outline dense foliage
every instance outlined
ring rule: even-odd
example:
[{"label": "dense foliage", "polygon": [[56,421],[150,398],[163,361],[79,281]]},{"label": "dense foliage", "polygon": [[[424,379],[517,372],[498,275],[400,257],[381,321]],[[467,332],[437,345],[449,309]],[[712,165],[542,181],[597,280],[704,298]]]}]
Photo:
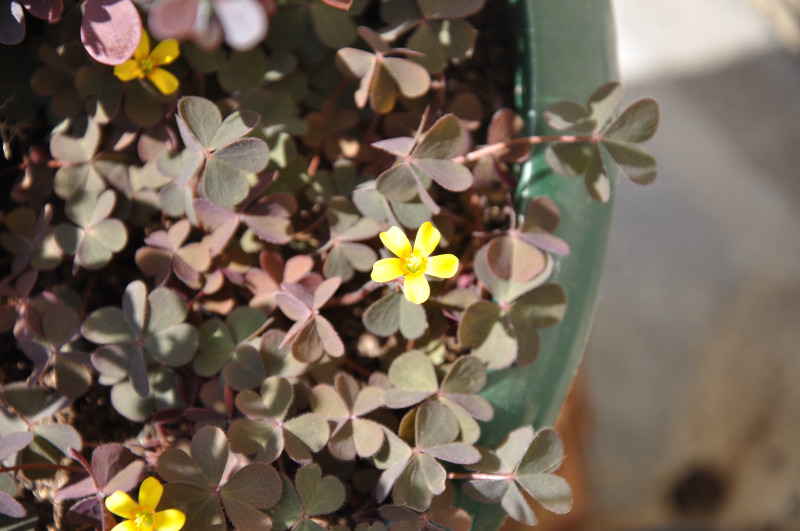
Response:
[{"label": "dense foliage", "polygon": [[[547,138],[520,136],[523,121],[510,109],[491,106],[512,96],[460,77],[480,43],[474,23],[484,0],[206,0],[9,2],[0,24],[1,47],[0,54],[10,82],[0,85],[0,124],[11,192],[3,207],[0,243],[8,253],[0,283],[0,328],[5,343],[0,413],[0,514],[33,529],[44,505],[56,506],[57,524],[111,529],[116,523],[108,508],[125,517],[185,514],[185,529],[470,529],[471,515],[454,505],[456,489],[486,503],[499,503],[512,518],[533,525],[535,503],[560,514],[571,509],[571,489],[555,472],[564,457],[561,441],[553,429],[518,428],[493,448],[480,446],[481,423],[493,418],[493,406],[480,395],[488,370],[533,364],[539,351],[538,329],[558,324],[567,305],[564,289],[550,280],[555,255],[568,256],[570,244],[557,236],[559,205],[543,196],[521,206],[512,201],[516,166],[528,158],[532,145],[547,142],[547,163],[564,176],[582,176],[592,197],[607,202],[611,191],[607,165],[612,159],[631,180],[644,185],[656,178],[655,160],[640,144],[655,133],[659,111],[653,99],[639,100],[618,114],[621,86],[608,82],[589,96],[588,103],[558,102],[543,117],[559,134]],[[141,484],[139,505],[120,492],[134,492],[146,475],[159,477]]]}]

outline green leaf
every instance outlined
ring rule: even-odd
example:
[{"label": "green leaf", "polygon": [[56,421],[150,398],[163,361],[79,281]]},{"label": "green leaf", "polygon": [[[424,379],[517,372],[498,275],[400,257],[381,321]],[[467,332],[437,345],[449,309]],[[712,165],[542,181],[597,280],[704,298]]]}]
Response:
[{"label": "green leaf", "polygon": [[237,528],[242,529],[259,529],[263,527],[269,528],[270,521],[268,517],[258,510],[271,508],[281,499],[282,482],[277,472],[271,466],[261,463],[252,463],[238,470],[220,489],[220,497],[226,513]]},{"label": "green leaf", "polygon": [[321,516],[335,511],[345,502],[345,490],[343,484],[333,476],[323,476],[320,467],[315,464],[309,464],[301,467],[297,472],[295,479],[295,483],[305,514],[312,516]]},{"label": "green leaf", "polygon": [[50,150],[54,159],[70,163],[79,163],[91,160],[99,146],[100,138],[100,126],[85,115],[66,120],[56,127],[55,132],[50,141]]},{"label": "green leaf", "polygon": [[649,139],[656,133],[660,117],[659,105],[653,98],[643,98],[633,103],[625,109],[603,133],[603,138],[616,141],[638,143]]},{"label": "green leaf", "polygon": [[397,357],[392,363],[388,372],[389,378],[395,388],[386,391],[384,395],[384,403],[391,408],[403,408],[417,403],[434,394],[438,389],[438,382],[433,364],[428,356],[417,350],[412,350]]},{"label": "green leaf", "polygon": [[193,96],[188,96],[181,99],[178,104],[178,111],[187,128],[186,132],[192,136],[188,138],[182,129],[181,134],[184,141],[188,148],[193,140],[205,148],[209,148],[212,144],[215,135],[222,122],[222,116],[216,105],[210,101],[204,98]]},{"label": "green leaf", "polygon": [[470,395],[478,393],[484,386],[486,382],[486,370],[483,363],[477,358],[470,356],[464,356],[457,359],[443,379],[441,386],[441,392],[448,394],[466,394]]},{"label": "green leaf", "polygon": [[219,484],[226,466],[229,454],[227,439],[224,432],[218,428],[209,426],[198,429],[191,441],[191,453],[192,459],[197,465],[202,472],[209,486],[215,486]]},{"label": "green leaf", "polygon": [[304,511],[294,486],[289,478],[281,475],[282,487],[282,494],[280,500],[277,505],[267,512],[272,519],[273,525],[276,529],[288,529],[302,519]]},{"label": "green leaf", "polygon": [[562,320],[566,310],[566,293],[563,287],[555,283],[549,283],[538,287],[515,300],[511,309],[511,315],[516,325],[529,327],[538,328],[553,326]]},{"label": "green leaf", "polygon": [[215,132],[210,145],[207,147],[211,150],[217,150],[229,144],[239,138],[249,133],[254,129],[259,122],[260,118],[258,114],[252,111],[245,110],[236,111],[226,117]]},{"label": "green leaf", "polygon": [[122,312],[119,308],[111,307],[106,307],[95,311],[87,317],[81,327],[81,334],[88,340],[101,345],[126,342],[135,339],[130,327]]},{"label": "green leaf", "polygon": [[216,494],[210,489],[183,482],[175,482],[165,485],[162,497],[160,502],[160,506],[175,508],[182,511],[186,516],[186,521],[183,528],[201,531],[225,531],[227,527],[225,517]]},{"label": "green leaf", "polygon": [[654,181],[657,175],[657,162],[647,149],[632,143],[613,140],[604,140],[603,144],[619,167],[623,174],[637,184],[642,185],[649,184]]},{"label": "green leaf", "polygon": [[427,317],[423,307],[409,302],[401,293],[391,292],[368,307],[363,318],[365,327],[373,334],[383,337],[387,337],[400,330],[404,337],[408,339],[415,339],[421,337],[427,328]]},{"label": "green leaf", "polygon": [[232,448],[235,452],[247,455],[256,454],[256,460],[269,463],[278,458],[284,449],[284,438],[282,428],[272,421],[262,421],[246,419],[240,419],[233,422],[228,431]]},{"label": "green leaf", "polygon": [[418,409],[415,420],[415,440],[417,447],[424,449],[432,448],[450,443],[458,437],[459,431],[458,423],[452,412],[445,406],[437,402],[426,402]]},{"label": "green leaf", "polygon": [[247,197],[250,189],[246,173],[222,162],[216,158],[211,157],[206,162],[202,180],[203,193],[214,204],[221,207],[230,207],[237,204]]},{"label": "green leaf", "polygon": [[156,288],[147,296],[149,319],[148,317],[146,329],[147,333],[154,334],[168,329],[178,324],[183,322],[186,317],[187,311],[185,306],[179,295],[169,288]]},{"label": "green leaf", "polygon": [[425,454],[416,454],[410,461],[398,478],[394,486],[393,495],[395,503],[407,506],[420,511],[424,511],[429,507],[434,494],[439,494],[445,490],[446,471],[436,461],[433,457]]},{"label": "green leaf", "polygon": [[516,480],[522,488],[548,510],[557,514],[566,514],[572,509],[572,492],[568,483],[561,477],[551,474],[541,474],[535,475],[519,474]]},{"label": "green leaf", "polygon": [[545,151],[545,159],[553,170],[562,175],[569,177],[573,177],[584,174],[589,166],[594,152],[592,144],[588,142],[583,142],[567,143],[566,142],[552,144],[547,147]]},{"label": "green leaf", "polygon": [[328,442],[330,431],[329,425],[324,418],[313,413],[306,413],[287,421],[284,425],[285,430],[293,435],[313,452],[319,452]]},{"label": "green leaf", "polygon": [[424,133],[417,146],[412,152],[413,156],[418,159],[435,159],[446,160],[458,155],[465,146],[466,136],[458,119],[454,114],[448,114],[437,120],[434,124],[428,131]]},{"label": "green leaf", "polygon": [[319,2],[312,2],[309,7],[309,14],[311,23],[315,33],[321,42],[329,48],[336,50],[350,45],[356,38],[356,28],[354,23],[346,11],[329,6]]}]

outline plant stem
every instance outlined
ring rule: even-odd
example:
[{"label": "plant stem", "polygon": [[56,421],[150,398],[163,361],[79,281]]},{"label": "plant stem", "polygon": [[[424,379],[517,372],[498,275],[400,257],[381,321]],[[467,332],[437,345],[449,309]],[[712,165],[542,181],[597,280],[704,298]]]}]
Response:
[{"label": "plant stem", "polygon": [[510,480],[516,478],[514,473],[499,474],[483,473],[461,473],[451,472],[447,474],[447,478],[453,480],[485,480],[489,481],[506,480]]},{"label": "plant stem", "polygon": [[461,164],[474,161],[486,156],[499,152],[518,145],[533,145],[550,142],[565,142],[569,143],[584,142],[598,142],[601,138],[598,134],[588,135],[589,136],[566,135],[538,136],[520,137],[489,145],[483,146],[463,156],[455,157],[451,160]]}]

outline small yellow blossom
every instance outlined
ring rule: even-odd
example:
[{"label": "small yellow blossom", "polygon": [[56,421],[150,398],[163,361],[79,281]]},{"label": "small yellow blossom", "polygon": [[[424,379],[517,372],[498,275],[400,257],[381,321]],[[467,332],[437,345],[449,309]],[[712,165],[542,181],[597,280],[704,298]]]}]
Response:
[{"label": "small yellow blossom", "polygon": [[138,504],[127,494],[121,491],[116,491],[105,500],[106,507],[113,513],[126,519],[126,520],[116,525],[111,531],[179,531],[183,526],[186,519],[184,512],[174,509],[168,509],[163,511],[155,512],[163,492],[163,487],[154,477],[149,477],[142,482],[139,491]]},{"label": "small yellow blossom", "polygon": [[380,233],[380,239],[389,250],[398,257],[378,260],[373,266],[371,277],[374,282],[387,282],[404,276],[404,289],[405,295],[409,301],[418,304],[425,302],[430,294],[430,289],[425,275],[441,278],[449,278],[454,276],[458,268],[458,258],[451,254],[429,256],[438,244],[441,236],[439,231],[429,222],[425,222],[418,229],[413,249],[405,234],[400,228],[393,226],[388,231]]},{"label": "small yellow blossom", "polygon": [[133,54],[133,58],[121,64],[114,67],[114,75],[125,82],[135,79],[142,79],[146,78],[150,81],[165,95],[175,92],[178,88],[179,82],[173,74],[159,66],[171,64],[179,55],[179,45],[175,39],[167,39],[158,44],[151,52],[150,47],[149,37],[146,31],[142,29],[142,35],[139,44]]}]

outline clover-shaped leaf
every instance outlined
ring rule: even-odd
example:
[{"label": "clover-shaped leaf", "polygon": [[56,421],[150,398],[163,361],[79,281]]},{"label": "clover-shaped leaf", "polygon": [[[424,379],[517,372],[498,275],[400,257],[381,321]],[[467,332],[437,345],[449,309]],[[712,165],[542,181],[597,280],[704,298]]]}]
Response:
[{"label": "clover-shaped leaf", "polygon": [[148,295],[146,286],[140,281],[134,281],[126,287],[121,308],[105,307],[95,311],[87,317],[81,328],[81,332],[86,339],[102,346],[92,354],[92,362],[105,377],[100,383],[115,383],[127,377],[135,390],[141,397],[147,397],[149,392],[147,368],[149,362],[154,358],[171,367],[180,366],[190,361],[196,349],[198,340],[197,330],[185,321],[186,307],[178,295],[168,288],[157,288]]},{"label": "clover-shaped leaf", "polygon": [[389,337],[399,330],[406,339],[417,339],[424,334],[428,326],[426,312],[422,305],[411,303],[402,293],[394,291],[389,293],[369,306],[364,313],[363,319],[365,327],[369,332],[382,337]]},{"label": "clover-shaped leaf", "polygon": [[196,373],[202,376],[210,376],[219,372],[231,356],[235,354],[239,347],[252,346],[249,341],[264,327],[267,317],[260,309],[244,306],[239,306],[226,316],[225,323],[218,319],[211,319],[204,322],[198,329],[198,352],[193,361],[193,367]]},{"label": "clover-shaped leaf", "polygon": [[435,0],[417,0],[417,9],[399,0],[389,0],[381,3],[382,17],[390,23],[390,27],[382,32],[384,36],[393,40],[402,33],[414,29],[407,42],[407,47],[422,53],[421,57],[415,59],[432,73],[439,73],[447,66],[448,60],[458,61],[470,57],[478,31],[462,18],[476,13],[483,6],[484,0],[468,0],[456,2],[443,2]]},{"label": "clover-shaped leaf", "polygon": [[207,200],[201,199],[194,200],[193,207],[197,217],[204,229],[210,233],[206,240],[213,257],[219,254],[229,242],[242,222],[249,228],[261,239],[268,242],[279,244],[285,244],[292,240],[292,229],[289,217],[297,207],[293,198],[287,194],[273,194],[261,198],[254,202],[245,201],[241,214],[219,206]]},{"label": "clover-shaped leaf", "polygon": [[465,486],[465,492],[476,499],[493,503],[500,503],[509,516],[526,525],[536,525],[537,521],[534,513],[524,493],[536,500],[546,509],[557,514],[563,514],[570,511],[572,504],[572,495],[570,487],[564,479],[553,474],[560,466],[564,456],[562,440],[554,430],[547,428],[535,432],[528,426],[512,431],[502,440],[494,452],[487,453],[481,461],[468,467],[474,470],[497,478],[477,479],[470,480]]},{"label": "clover-shaped leaf", "polygon": [[383,518],[390,522],[389,531],[437,531],[441,529],[446,529],[454,531],[470,531],[472,523],[472,518],[464,509],[453,507],[455,500],[455,491],[451,485],[447,485],[443,493],[434,497],[428,509],[422,513],[403,506],[391,505],[385,505],[380,508],[380,513]]},{"label": "clover-shaped leaf", "polygon": [[204,195],[214,204],[223,207],[235,205],[247,197],[250,189],[246,175],[259,172],[265,168],[269,159],[269,148],[263,140],[245,136],[256,126],[260,118],[252,111],[236,111],[223,119],[219,108],[210,101],[200,97],[188,96],[180,100],[176,119],[181,136],[191,155],[182,169],[178,183],[180,187],[199,174]]},{"label": "clover-shaped leaf", "polygon": [[460,123],[455,115],[449,114],[437,120],[429,130],[413,139],[409,137],[402,137],[374,142],[373,146],[398,157],[393,166],[379,175],[376,182],[377,190],[389,199],[402,202],[409,201],[418,195],[423,203],[434,213],[438,213],[440,208],[428,193],[427,189],[433,180],[445,189],[458,192],[465,190],[472,185],[472,174],[466,167],[448,159],[456,156],[462,151],[466,136]]},{"label": "clover-shaped leaf", "polygon": [[183,283],[192,288],[197,289],[202,286],[202,280],[201,273],[207,270],[211,263],[210,250],[206,242],[193,242],[184,244],[191,230],[191,225],[188,220],[184,219],[175,223],[166,231],[162,230],[151,233],[145,239],[146,247],[142,247],[137,250],[135,258],[137,264],[144,274],[155,276],[156,285],[164,285],[173,272]]},{"label": "clover-shaped leaf", "polygon": [[434,495],[441,494],[445,489],[446,472],[438,460],[461,464],[476,463],[480,458],[480,453],[473,446],[460,442],[455,442],[459,433],[458,421],[449,408],[436,402],[426,402],[417,409],[414,416],[414,435],[415,445],[413,449],[391,432],[386,432],[387,442],[374,458],[376,466],[385,469],[379,480],[376,493],[379,501],[383,500],[392,489],[395,503],[421,511],[428,509]]},{"label": "clover-shaped leaf", "polygon": [[314,522],[311,518],[325,515],[333,512],[340,508],[345,500],[345,487],[335,476],[322,476],[322,469],[317,464],[306,464],[299,468],[295,477],[295,485],[287,478],[283,477],[283,494],[277,505],[268,512],[277,528],[308,531],[320,531],[325,529]]},{"label": "clover-shaped leaf", "polygon": [[286,335],[283,343],[287,344],[292,340],[292,355],[301,362],[312,363],[318,360],[324,352],[334,357],[341,357],[344,353],[344,344],[333,326],[326,318],[319,314],[319,310],[327,303],[341,284],[341,279],[337,277],[332,277],[319,284],[313,292],[301,284],[285,283],[281,284],[281,291],[275,294],[275,299],[279,307],[284,314],[295,322]]},{"label": "clover-shaped leaf", "polygon": [[250,390],[242,391],[236,398],[236,406],[250,418],[237,420],[231,425],[229,432],[232,448],[236,451],[247,455],[255,454],[258,461],[271,462],[278,458],[284,450],[296,462],[302,463],[311,462],[311,452],[319,452],[328,441],[330,430],[328,424],[323,417],[314,413],[308,413],[286,420],[287,415],[294,399],[293,387],[286,379],[276,376],[271,376],[265,380],[261,386],[260,394]]},{"label": "clover-shaped leaf", "polygon": [[362,217],[350,201],[342,197],[336,197],[329,202],[328,213],[331,235],[331,239],[323,248],[328,252],[323,265],[323,273],[328,278],[340,276],[342,282],[346,282],[352,279],[356,271],[365,272],[371,270],[372,266],[378,258],[377,253],[370,246],[358,242],[376,237],[383,227],[373,219]]},{"label": "clover-shaped leaf", "polygon": [[[51,417],[70,404],[72,400],[43,388],[29,386],[23,382],[15,382],[3,386],[1,395],[4,405],[12,410],[13,414],[0,406],[0,436],[6,436],[17,433],[33,433],[33,439],[16,456],[16,461],[22,463],[45,462],[55,464],[59,463],[63,456],[69,456],[70,449],[80,451],[83,443],[79,434],[71,425],[52,423]],[[23,472],[30,479],[40,479],[53,476],[55,470],[33,468]],[[25,440],[26,436],[16,436],[11,441]]]},{"label": "clover-shaped leaf", "polygon": [[[281,282],[294,283],[303,283],[306,278],[316,278],[312,271],[314,264],[314,259],[307,255],[296,255],[284,261],[283,257],[275,252],[267,250],[260,253],[259,260],[260,268],[250,268],[245,275],[245,283],[254,295],[249,303],[251,307],[259,308],[268,313],[276,307],[275,294],[280,291]],[[317,285],[322,280],[318,279]]]},{"label": "clover-shaped leaf", "polygon": [[262,335],[257,350],[245,343],[235,350],[230,362],[226,364],[223,372],[227,385],[237,391],[259,387],[270,376],[281,376],[289,379],[303,374],[308,366],[291,356],[289,345],[282,345],[286,333],[275,329],[271,329]]},{"label": "clover-shaped leaf", "polygon": [[76,524],[101,525],[103,510],[102,499],[118,490],[125,492],[133,489],[140,483],[145,467],[144,461],[137,459],[131,451],[119,444],[105,444],[97,447],[92,452],[91,465],[82,461],[83,466],[90,466],[87,470],[88,475],[57,490],[53,495],[54,501],[82,498],[70,508],[67,519]]},{"label": "clover-shaped leaf", "polygon": [[569,254],[569,246],[565,241],[552,234],[559,222],[559,210],[553,201],[545,196],[535,198],[528,204],[522,226],[518,228],[514,227],[499,237],[492,239],[487,246],[487,261],[493,273],[504,280],[510,279],[521,284],[527,282],[541,274],[547,266],[547,252],[554,253],[565,256]]},{"label": "clover-shaped leaf", "polygon": [[352,48],[341,48],[336,52],[337,64],[345,73],[361,80],[359,88],[355,94],[356,105],[361,109],[369,102],[372,109],[381,114],[389,113],[394,107],[398,93],[410,99],[418,98],[426,94],[430,87],[430,75],[422,66],[402,57],[387,56],[390,54],[414,54],[405,49],[391,49],[388,45],[378,34],[366,27],[358,27],[358,34],[373,48],[374,53]]},{"label": "clover-shaped leaf", "polygon": [[56,195],[65,200],[78,191],[83,191],[99,195],[105,187],[103,180],[98,171],[97,165],[100,159],[96,154],[101,138],[101,133],[99,124],[85,116],[79,116],[73,119],[66,120],[54,129],[54,133],[50,141],[50,149],[53,159],[63,162],[55,174],[54,187]]},{"label": "clover-shaped leaf", "polygon": [[336,458],[349,461],[355,459],[356,454],[360,457],[371,457],[381,448],[384,438],[383,431],[380,425],[374,421],[361,417],[380,407],[383,390],[377,387],[369,386],[360,389],[355,379],[347,373],[339,373],[335,380],[335,387],[325,384],[319,384],[311,391],[311,409],[335,424],[328,445],[331,454]]},{"label": "clover-shaped leaf", "polygon": [[14,256],[11,266],[12,273],[19,273],[28,265],[37,270],[51,270],[60,264],[61,260],[60,250],[55,240],[54,229],[49,226],[52,219],[53,211],[50,204],[46,204],[38,216],[30,208],[19,208],[12,211],[7,214],[4,220],[9,232],[0,233],[0,244]]},{"label": "clover-shaped leaf", "polygon": [[56,228],[55,234],[56,240],[65,254],[74,255],[73,271],[80,266],[90,270],[100,269],[110,260],[114,253],[123,249],[127,242],[127,230],[121,221],[109,217],[115,205],[115,193],[111,190],[107,190],[98,196],[88,192],[80,191],[71,195],[65,208],[66,215],[75,225],[63,223]]},{"label": "clover-shaped leaf", "polygon": [[191,39],[203,49],[216,49],[223,38],[228,45],[235,50],[247,50],[252,48],[264,39],[268,29],[268,20],[265,5],[253,0],[237,0],[233,1],[215,0],[206,5],[197,0],[182,1],[178,0],[159,0],[151,6],[148,18],[148,26],[156,38],[161,39],[173,38],[182,40]]},{"label": "clover-shaped leaf", "polygon": [[[33,433],[27,432],[15,432],[0,437],[0,462],[21,451],[31,443],[34,437]],[[25,508],[13,498],[12,493],[5,492],[6,489],[0,489],[0,514],[4,514],[14,518],[22,518],[26,513]],[[14,495],[16,492],[16,485],[10,475],[3,473],[0,477],[3,486],[7,483],[14,487]]]},{"label": "clover-shaped leaf", "polygon": [[462,356],[449,369],[439,384],[433,363],[428,356],[418,351],[410,351],[401,355],[392,362],[388,375],[393,387],[385,391],[383,401],[389,408],[405,408],[432,397],[449,408],[457,420],[463,442],[471,444],[478,440],[480,429],[475,419],[487,421],[493,417],[492,406],[483,398],[476,395],[484,387],[486,379],[484,362],[473,356]]},{"label": "clover-shaped leaf", "polygon": [[75,398],[85,393],[91,382],[91,374],[88,354],[75,348],[72,343],[80,337],[79,329],[80,323],[77,312],[65,306],[54,306],[45,312],[42,319],[42,328],[43,336],[20,340],[19,345],[22,350],[34,364],[36,368],[30,379],[33,383],[38,380],[45,370],[52,366],[54,370],[56,389],[64,396]]},{"label": "clover-shaped leaf", "polygon": [[397,201],[387,198],[376,189],[376,180],[370,180],[357,186],[353,192],[352,197],[353,202],[361,213],[377,221],[387,221],[390,226],[403,226],[416,229],[423,223],[431,219],[433,212],[417,197],[409,201]]},{"label": "clover-shaped leaf", "polygon": [[168,448],[158,458],[158,473],[169,482],[165,487],[162,501],[164,505],[182,510],[187,517],[186,528],[201,531],[218,529],[224,526],[226,515],[238,529],[267,530],[271,528],[271,519],[261,510],[271,508],[280,499],[282,487],[280,477],[272,467],[263,463],[251,463],[237,470],[223,483],[223,475],[228,467],[229,455],[228,442],[223,431],[213,426],[206,426],[196,432],[191,442],[190,455],[177,448]]},{"label": "clover-shaped leaf", "polygon": [[537,328],[552,326],[561,320],[566,309],[566,293],[560,285],[554,283],[540,284],[550,274],[545,267],[546,274],[542,274],[525,283],[518,283],[513,280],[503,280],[493,274],[488,265],[486,247],[477,252],[475,270],[478,277],[501,304],[483,300],[478,300],[467,307],[459,323],[458,336],[462,345],[472,347],[472,354],[488,364],[489,370],[507,367],[514,363],[520,366],[529,366],[538,356],[540,341]]},{"label": "clover-shaped leaf", "polygon": [[[529,143],[516,143],[512,141],[523,133],[524,122],[520,116],[512,110],[507,108],[501,108],[493,114],[487,133],[487,146],[501,146],[500,150],[484,153],[478,158],[472,171],[474,176],[476,189],[483,191],[489,191],[499,188],[512,188],[515,180],[508,167],[508,163],[522,163],[530,157],[531,147]],[[481,153],[481,148],[472,153]]]},{"label": "clover-shaped leaf", "polygon": [[596,89],[589,98],[586,108],[575,102],[567,101],[556,102],[545,110],[544,118],[551,127],[577,135],[576,140],[558,142],[548,146],[545,153],[546,159],[555,171],[569,177],[583,175],[589,192],[597,201],[606,202],[610,196],[610,183],[600,149],[601,145],[605,148],[625,175],[637,184],[648,184],[654,180],[657,174],[656,161],[650,153],[638,144],[651,138],[658,128],[659,116],[658,104],[651,98],[643,98],[633,103],[621,112],[619,116],[608,124],[622,96],[622,89],[618,82],[609,82]]}]

